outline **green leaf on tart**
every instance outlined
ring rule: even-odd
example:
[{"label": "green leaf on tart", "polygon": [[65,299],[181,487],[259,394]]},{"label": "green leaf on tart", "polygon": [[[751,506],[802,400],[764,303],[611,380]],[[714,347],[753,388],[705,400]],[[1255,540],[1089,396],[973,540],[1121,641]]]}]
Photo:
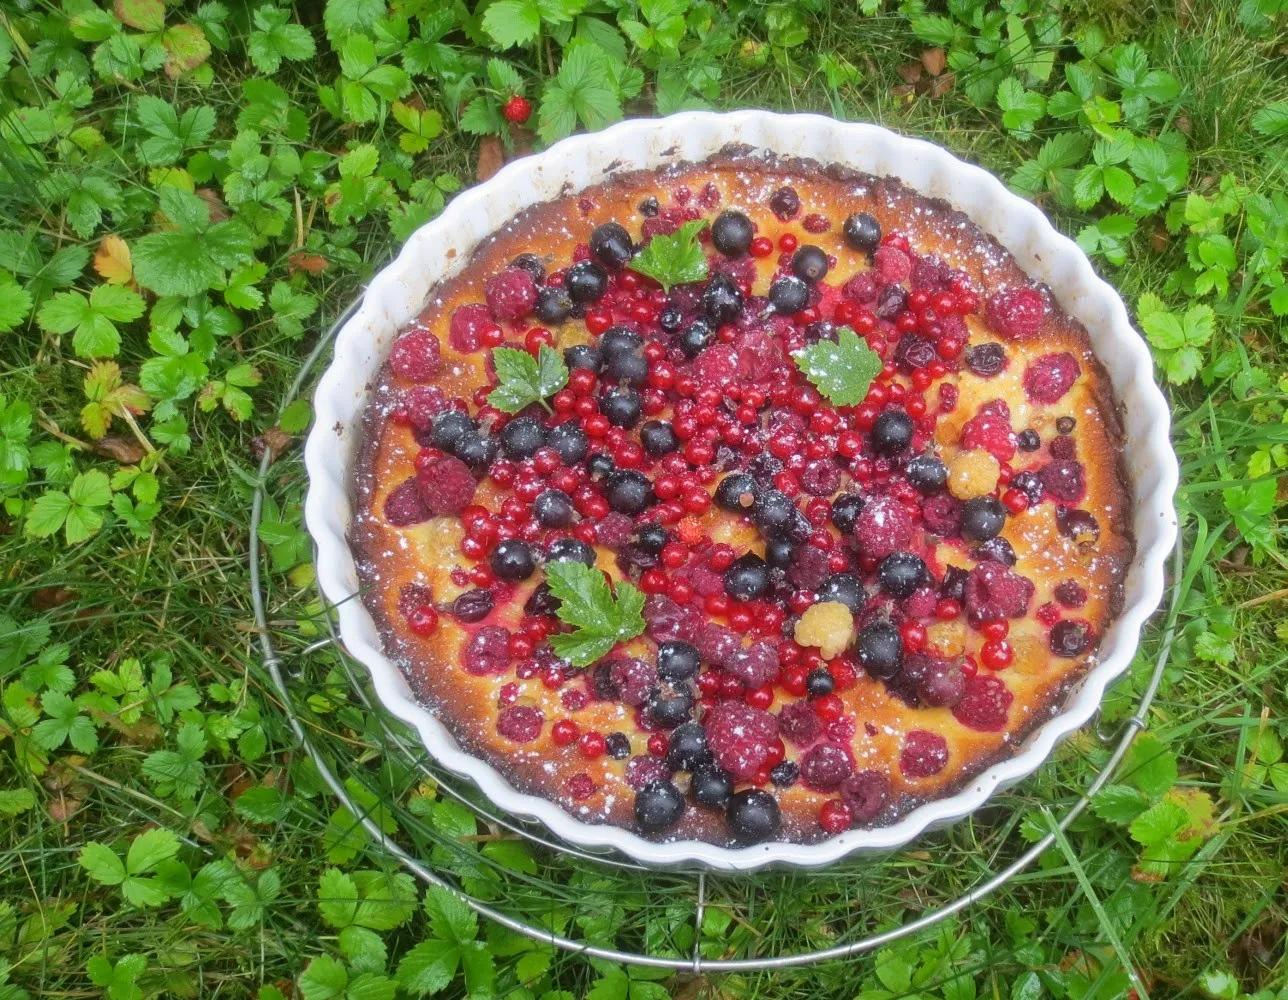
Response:
[{"label": "green leaf on tart", "polygon": [[705,252],[698,238],[699,234],[708,224],[703,220],[694,220],[684,224],[672,234],[656,234],[643,249],[629,262],[628,267],[658,281],[668,293],[673,285],[699,281],[707,277],[709,269]]},{"label": "green leaf on tart", "polygon": [[641,634],[645,627],[642,611],[644,603],[644,594],[629,582],[619,581],[612,590],[602,570],[574,562],[555,562],[546,567],[546,583],[560,604],[556,612],[561,621],[574,627],[574,632],[552,635],[551,644],[556,653],[576,666],[586,667],[605,655],[616,645]]},{"label": "green leaf on tart", "polygon": [[793,354],[793,358],[798,368],[828,401],[837,406],[855,406],[864,399],[873,380],[882,371],[883,361],[851,328],[843,327],[838,330],[838,341],[821,340]]},{"label": "green leaf on tart", "polygon": [[495,349],[492,356],[499,384],[488,396],[489,404],[507,413],[516,413],[532,403],[539,403],[549,411],[545,399],[566,386],[568,378],[568,369],[560,354],[546,345],[542,345],[536,358],[526,351],[504,347]]}]

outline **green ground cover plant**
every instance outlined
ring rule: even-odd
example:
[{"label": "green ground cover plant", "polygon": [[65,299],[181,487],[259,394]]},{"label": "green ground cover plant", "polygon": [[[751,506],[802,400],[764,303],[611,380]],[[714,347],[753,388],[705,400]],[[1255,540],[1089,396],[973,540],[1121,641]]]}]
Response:
[{"label": "green ground cover plant", "polygon": [[[1108,0],[303,0],[299,1],[9,0],[0,13],[0,997],[235,997],[374,1000],[427,995],[606,1000],[682,997],[1042,998],[1205,997],[1223,1000],[1288,999],[1288,756],[1285,475],[1288,464],[1288,7],[1283,0],[1186,0],[1150,5]],[[989,168],[1044,208],[1122,291],[1173,401],[1185,559],[1177,578],[1176,645],[1149,723],[1115,780],[1030,872],[937,930],[852,961],[769,975],[674,975],[560,954],[477,918],[450,893],[426,889],[390,861],[326,788],[297,742],[259,655],[249,597],[247,514],[257,484],[267,493],[258,532],[272,630],[291,667],[292,702],[356,800],[378,824],[480,896],[549,929],[608,946],[711,959],[806,950],[902,922],[961,893],[1049,829],[1108,751],[1093,731],[1078,735],[1045,769],[969,821],[891,856],[818,873],[711,879],[701,932],[692,925],[692,879],[617,872],[561,858],[489,829],[398,756],[335,652],[299,653],[326,631],[299,512],[305,483],[296,448],[311,419],[307,396],[289,391],[318,337],[404,238],[501,160],[624,117],[707,107],[811,110],[917,133]],[[1111,734],[1131,712],[1159,648],[1161,620],[1105,706],[1099,726]]]}]

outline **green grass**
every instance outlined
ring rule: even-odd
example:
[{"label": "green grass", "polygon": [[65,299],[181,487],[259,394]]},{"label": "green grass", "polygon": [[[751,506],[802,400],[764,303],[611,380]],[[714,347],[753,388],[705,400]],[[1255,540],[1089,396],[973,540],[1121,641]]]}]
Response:
[{"label": "green grass", "polygon": [[[327,112],[316,93],[339,72],[319,4],[299,3],[289,16],[316,40],[317,55],[259,73],[244,55],[250,24],[235,10],[206,66],[172,80],[155,66],[120,84],[81,64],[102,41],[84,10],[75,37],[52,4],[0,11],[0,230],[38,238],[43,256],[119,233],[135,251],[155,226],[155,191],[172,178],[141,161],[136,134],[119,117],[146,95],[217,112],[210,138],[175,159],[195,183],[231,200],[224,167],[249,78],[273,79],[302,111],[302,130],[281,145],[321,157],[294,177],[264,214],[284,227],[249,241],[265,296],[276,281],[317,299],[298,336],[261,306],[237,303],[218,316],[203,383],[246,361],[262,374],[244,420],[176,393],[168,403],[187,420],[191,450],[170,447],[157,467],[159,510],[133,533],[117,514],[82,543],[29,531],[34,500],[91,468],[114,474],[122,462],[96,453],[79,417],[89,359],[27,310],[0,337],[0,392],[33,410],[29,446],[45,448],[26,475],[0,485],[0,797],[0,858],[0,997],[285,996],[303,973],[302,996],[391,996],[385,981],[408,955],[463,955],[469,972],[433,980],[447,996],[492,987],[503,996],[688,997],[1123,997],[1132,981],[1151,997],[1274,995],[1287,981],[1288,771],[1276,755],[1288,729],[1282,494],[1246,500],[1286,464],[1284,322],[1267,304],[1268,287],[1252,286],[1248,215],[1240,208],[1222,226],[1238,247],[1228,293],[1200,295],[1185,286],[1185,232],[1165,229],[1166,208],[1139,212],[1123,264],[1097,263],[1133,307],[1148,292],[1177,312],[1211,304],[1216,322],[1197,377],[1172,385],[1185,540],[1175,649],[1143,738],[1116,780],[1124,796],[1166,797],[1196,810],[1180,835],[1151,842],[1100,802],[1009,886],[932,932],[851,961],[774,973],[623,979],[610,965],[533,948],[485,923],[476,928],[432,894],[427,911],[402,904],[420,889],[394,881],[379,886],[363,932],[318,900],[324,872],[397,871],[328,792],[293,735],[260,653],[250,599],[247,523],[259,475],[251,439],[276,422],[287,391],[320,334],[397,246],[389,213],[434,199],[409,181],[446,174],[471,182],[479,140],[456,127],[454,109],[480,90],[481,64],[458,93],[449,73],[413,70],[409,92],[444,114],[444,130],[415,156],[397,152],[398,125]],[[356,669],[329,648],[303,653],[327,634],[298,517],[305,478],[296,446],[265,473],[264,593],[293,708],[330,766],[375,801],[399,842],[501,909],[598,945],[690,956],[694,878],[614,870],[530,848],[476,824],[401,754],[387,753],[385,723],[362,702]],[[716,67],[712,105],[822,111],[927,137],[1009,179],[1053,135],[1087,128],[1045,116],[1028,139],[1003,126],[997,105],[966,93],[988,68],[964,68],[945,97],[898,95],[898,68],[928,47],[925,31],[892,5],[862,17],[851,4],[733,5],[711,32],[694,22],[678,45],[687,65]],[[965,822],[887,858],[853,861],[824,872],[709,878],[701,953],[706,960],[803,952],[894,927],[958,897],[1015,857],[1081,795],[1109,748],[1085,730],[1040,771]],[[1267,198],[1285,190],[1285,140],[1252,128],[1253,115],[1288,92],[1282,29],[1250,27],[1251,4],[1185,4],[1159,9],[1107,0],[1078,0],[1058,14],[1057,66],[1049,82],[1024,78],[1025,87],[1052,95],[1087,28],[1103,24],[1109,45],[1133,41],[1179,86],[1133,129],[1147,138],[1175,128],[1186,136],[1190,167],[1165,204],[1216,192],[1223,176]],[[174,832],[178,867],[157,905],[134,908],[79,861],[84,844],[99,841],[120,853],[150,826]],[[339,154],[362,142],[379,146],[390,187],[342,220],[328,217]],[[61,169],[105,176],[118,190],[116,206],[86,233],[42,186]],[[32,733],[58,713],[38,698],[52,686],[73,694],[95,735],[93,749],[41,748]],[[1132,712],[1159,649],[1162,620],[1155,620],[1131,673],[1109,694],[1100,727],[1111,736]],[[562,57],[558,29],[544,30],[538,45],[505,53],[537,104]],[[180,690],[111,692],[91,677],[129,662],[167,663]],[[121,323],[124,380],[143,380],[157,300],[148,293],[149,316]],[[57,68],[85,82],[87,99],[46,137],[31,112],[58,104]],[[1105,201],[1083,211],[1047,192],[1040,201],[1071,236],[1120,208]],[[626,112],[652,114],[657,53],[629,48],[647,86],[637,98],[621,87]],[[468,59],[490,47],[461,4],[447,39]],[[302,248],[329,261],[319,276],[291,270],[297,223],[312,220]],[[959,23],[954,52],[989,51],[995,26]],[[191,335],[222,290],[195,295],[182,328]],[[192,17],[218,42],[207,12],[185,4],[164,13],[169,26]],[[136,419],[150,443],[166,442],[165,415]],[[857,67],[856,76],[827,79],[819,52]],[[631,3],[592,5],[601,20],[639,16]],[[87,266],[65,283],[88,293],[101,279]],[[1009,2],[1022,23],[1035,26],[1045,9]],[[0,242],[0,299],[16,264]],[[328,875],[323,900],[351,892],[339,875]],[[797,45],[780,19],[784,10],[807,30]],[[205,742],[183,764],[183,728]],[[206,867],[206,882],[184,895],[182,881]],[[17,272],[16,283],[40,295],[39,278]],[[64,660],[71,679],[47,683]],[[133,439],[119,418],[110,433]]]}]

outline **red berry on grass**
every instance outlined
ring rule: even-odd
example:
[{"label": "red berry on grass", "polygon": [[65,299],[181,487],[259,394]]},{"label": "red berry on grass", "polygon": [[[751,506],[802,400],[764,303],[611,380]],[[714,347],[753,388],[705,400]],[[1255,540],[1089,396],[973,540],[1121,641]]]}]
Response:
[{"label": "red berry on grass", "polygon": [[524,124],[530,118],[532,111],[532,106],[530,101],[518,94],[511,96],[503,106],[503,115],[508,122],[515,124]]}]

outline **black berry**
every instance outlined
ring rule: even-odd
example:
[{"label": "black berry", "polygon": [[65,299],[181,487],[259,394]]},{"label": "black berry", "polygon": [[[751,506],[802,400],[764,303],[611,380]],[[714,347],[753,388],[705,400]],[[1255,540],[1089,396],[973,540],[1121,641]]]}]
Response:
[{"label": "black berry", "polygon": [[674,689],[671,693],[659,693],[649,701],[647,708],[650,719],[664,729],[672,729],[689,719],[693,709],[694,699],[692,690],[687,684]]},{"label": "black berry", "polygon": [[726,593],[739,600],[748,601],[762,596],[768,588],[770,582],[767,564],[761,557],[751,552],[740,557],[724,572],[723,581]]},{"label": "black berry", "polygon": [[676,727],[670,736],[667,757],[667,763],[673,770],[682,771],[692,770],[708,757],[708,743],[705,729],[697,722],[684,722]]},{"label": "black berry", "polygon": [[661,310],[658,317],[658,323],[662,330],[668,333],[675,333],[683,323],[683,313],[679,306],[669,302]]},{"label": "black berry", "polygon": [[878,221],[868,213],[853,213],[846,218],[843,224],[843,232],[847,242],[853,249],[869,253],[873,252],[879,246],[882,235],[881,227]]},{"label": "black berry", "polygon": [[785,276],[776,279],[772,282],[769,291],[769,301],[777,312],[789,315],[801,311],[809,304],[809,286],[799,277]]},{"label": "black berry", "polygon": [[759,496],[752,510],[752,518],[765,535],[787,534],[798,512],[793,502],[784,494],[777,490],[768,490]]},{"label": "black berry", "polygon": [[486,617],[493,609],[495,602],[495,598],[491,590],[476,588],[462,593],[453,602],[451,608],[451,614],[462,622],[471,623],[479,621]]},{"label": "black berry", "polygon": [[640,429],[640,440],[645,451],[650,457],[658,458],[676,450],[679,446],[679,439],[672,426],[668,421],[654,419],[645,422]]},{"label": "black berry", "polygon": [[650,783],[637,792],[634,805],[635,822],[641,830],[647,833],[659,833],[671,828],[682,818],[685,806],[682,794],[672,782],[660,780]]},{"label": "black berry", "polygon": [[898,630],[888,622],[879,621],[868,624],[860,632],[855,646],[859,662],[870,675],[878,679],[887,680],[897,675],[901,667],[903,650],[901,637]]},{"label": "black berry", "polygon": [[688,680],[697,674],[699,667],[699,654],[695,647],[685,641],[676,640],[661,643],[658,647],[657,656],[658,675],[663,679],[674,682]]},{"label": "black berry", "polygon": [[575,512],[570,497],[563,490],[549,489],[539,495],[533,503],[533,515],[542,526],[554,528],[565,527],[573,522]]},{"label": "black berry", "polygon": [[730,798],[726,807],[726,820],[735,839],[744,844],[753,844],[765,841],[775,836],[780,828],[781,818],[779,807],[775,798],[767,792],[757,789],[746,789],[735,794]]},{"label": "black berry", "polygon": [[820,667],[810,672],[806,680],[806,689],[809,696],[817,698],[830,694],[834,690],[835,682],[830,672],[824,667]]},{"label": "black berry", "polygon": [[923,495],[932,495],[941,491],[947,483],[947,469],[944,463],[934,455],[916,455],[907,463],[905,474],[910,484]]},{"label": "black berry", "polygon": [[1080,655],[1089,645],[1091,634],[1086,622],[1070,619],[1055,623],[1049,634],[1049,643],[1052,653],[1058,656],[1071,658]]},{"label": "black berry", "polygon": [[616,380],[620,383],[636,386],[642,385],[647,379],[648,373],[648,363],[642,354],[637,352],[630,352],[617,354],[609,357],[604,367],[604,372],[606,376]]},{"label": "black berry", "polygon": [[928,576],[925,562],[918,556],[910,552],[895,552],[884,558],[878,567],[877,576],[882,589],[893,596],[900,598],[907,597],[924,584]]},{"label": "black berry", "polygon": [[733,258],[741,257],[747,252],[754,235],[754,227],[750,219],[744,214],[736,210],[725,210],[715,220],[711,228],[712,244],[724,255]]},{"label": "black berry", "polygon": [[794,217],[800,210],[800,199],[796,191],[788,185],[775,191],[771,196],[769,202],[769,207],[779,219],[785,221]]},{"label": "black berry", "polygon": [[861,495],[851,493],[838,496],[832,503],[831,518],[833,525],[844,534],[849,534],[853,532],[859,515],[866,504],[864,499]]},{"label": "black berry", "polygon": [[703,310],[708,322],[717,327],[735,320],[742,311],[744,302],[742,293],[733,279],[723,274],[717,273],[711,279],[703,293]]},{"label": "black berry", "polygon": [[670,534],[660,524],[650,523],[639,527],[636,536],[636,544],[645,552],[652,555],[658,555],[670,539]]},{"label": "black berry", "polygon": [[714,331],[704,320],[696,320],[684,329],[679,339],[679,347],[686,357],[693,358],[710,344],[714,336]]},{"label": "black berry", "polygon": [[592,231],[589,241],[591,252],[602,264],[612,269],[618,269],[627,263],[633,255],[634,249],[630,236],[626,229],[616,222],[607,222],[598,226]]},{"label": "black berry", "polygon": [[791,540],[782,538],[771,538],[766,542],[764,559],[771,568],[786,569],[791,565],[795,555],[795,546]]},{"label": "black berry", "polygon": [[790,787],[799,779],[799,767],[794,761],[784,760],[772,768],[769,773],[770,781],[777,787]]},{"label": "black berry", "polygon": [[609,474],[605,479],[605,494],[610,507],[615,511],[633,516],[640,513],[657,501],[650,480],[641,473],[633,470],[618,470]]},{"label": "black berry", "polygon": [[902,409],[891,409],[880,414],[871,428],[869,440],[874,451],[883,456],[893,456],[907,448],[912,440],[914,427],[912,419]]},{"label": "black berry", "polygon": [[746,473],[735,472],[727,475],[720,481],[715,492],[715,503],[724,509],[738,513],[743,513],[754,505],[759,493],[759,489],[754,479]]},{"label": "black berry", "polygon": [[490,564],[493,571],[500,579],[514,581],[526,579],[533,573],[536,567],[536,560],[532,550],[528,543],[519,539],[506,539],[497,544],[490,557]]},{"label": "black berry", "polygon": [[861,583],[857,577],[850,573],[837,573],[827,578],[817,592],[819,601],[823,602],[830,601],[841,603],[853,613],[857,613],[862,610],[864,603],[864,591]]},{"label": "black berry", "polygon": [[546,562],[556,562],[567,561],[578,562],[589,567],[594,567],[596,560],[596,554],[593,548],[585,542],[576,538],[569,537],[557,539],[546,548],[545,556]]},{"label": "black berry", "polygon": [[602,368],[602,355],[598,349],[588,344],[578,344],[565,349],[564,354],[565,363],[570,370],[585,369],[596,373]]},{"label": "black berry", "polygon": [[628,758],[631,754],[631,747],[629,738],[623,732],[614,732],[607,736],[605,742],[606,751],[612,759],[622,760]]},{"label": "black berry", "polygon": [[544,281],[546,274],[545,266],[539,257],[532,253],[521,253],[510,262],[510,266],[516,267],[529,273],[538,285]]},{"label": "black berry", "polygon": [[642,411],[642,401],[640,395],[632,389],[621,387],[608,391],[600,399],[598,408],[614,427],[630,428],[638,422]]},{"label": "black berry", "polygon": [[547,442],[559,455],[563,463],[568,466],[576,466],[586,455],[589,448],[589,439],[577,420],[570,420],[551,429],[547,437]]},{"label": "black berry", "polygon": [[502,448],[507,458],[514,460],[522,460],[530,457],[545,444],[546,435],[545,430],[539,421],[531,417],[519,417],[508,422],[499,433]]},{"label": "black berry", "polygon": [[621,354],[632,354],[643,346],[643,339],[640,334],[630,327],[621,325],[608,328],[601,336],[598,342],[598,348],[605,359],[609,360]]},{"label": "black berry", "polygon": [[597,301],[606,293],[608,280],[606,270],[594,261],[581,261],[572,265],[566,272],[564,286],[574,303],[587,305]]},{"label": "black berry", "polygon": [[994,537],[1000,533],[1005,523],[1005,509],[998,500],[990,496],[970,499],[963,504],[961,516],[961,533],[965,538],[978,542],[984,542]]},{"label": "black berry", "polygon": [[616,466],[609,454],[598,452],[590,456],[586,466],[588,472],[592,479],[597,480],[605,478],[615,470]]},{"label": "black berry", "polygon": [[733,792],[733,782],[729,773],[721,769],[705,768],[692,775],[691,787],[695,800],[704,807],[723,810]]},{"label": "black berry", "polygon": [[431,444],[440,449],[451,452],[465,435],[476,431],[475,422],[465,413],[455,410],[450,410],[441,414],[434,420],[430,435]]},{"label": "black berry", "polygon": [[1019,450],[1026,452],[1033,452],[1038,450],[1041,445],[1041,440],[1039,434],[1034,430],[1030,428],[1019,432],[1016,437],[1016,443]]},{"label": "black berry", "polygon": [[538,291],[534,310],[537,317],[544,323],[551,325],[557,325],[565,321],[572,313],[574,302],[567,288],[552,286],[543,286]]},{"label": "black berry", "polygon": [[797,277],[810,284],[818,283],[828,272],[828,259],[826,253],[819,247],[807,244],[799,247],[793,255],[791,263],[792,271]]}]

